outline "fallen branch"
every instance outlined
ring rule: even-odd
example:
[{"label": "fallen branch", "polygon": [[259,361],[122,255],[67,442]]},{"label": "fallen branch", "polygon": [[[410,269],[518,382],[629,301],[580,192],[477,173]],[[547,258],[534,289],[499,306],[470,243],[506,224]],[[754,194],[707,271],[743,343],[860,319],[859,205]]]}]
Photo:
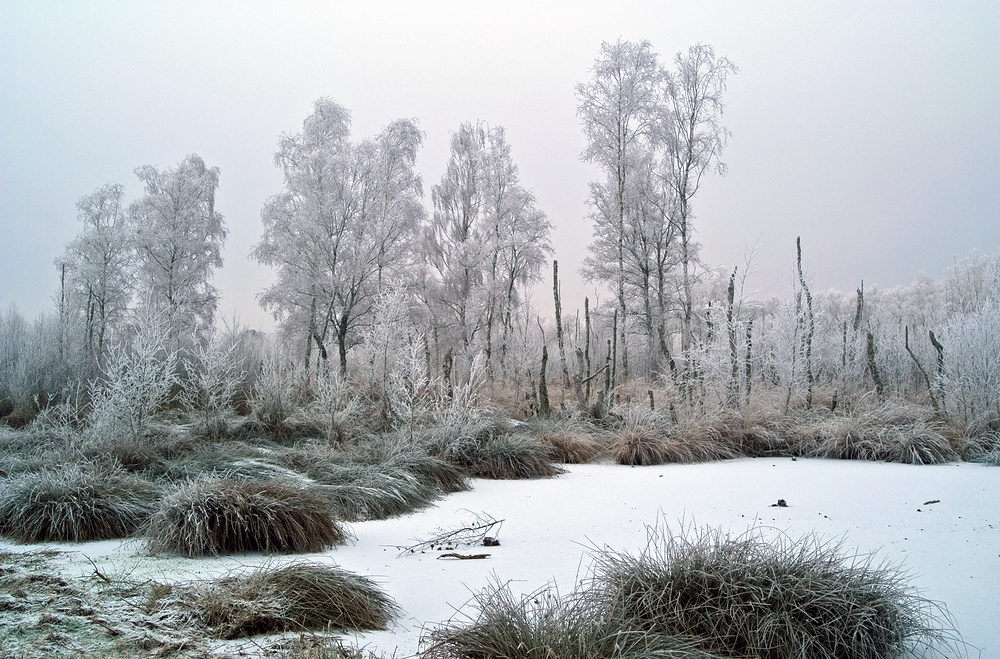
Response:
[{"label": "fallen branch", "polygon": [[491,556],[491,554],[483,554],[465,555],[457,553],[447,553],[439,556],[438,555],[438,559],[449,558],[453,558],[463,560],[472,560],[485,559]]},{"label": "fallen branch", "polygon": [[449,551],[453,550],[460,546],[470,546],[485,545],[487,537],[495,541],[504,520],[497,520],[486,514],[476,514],[473,522],[448,530],[439,530],[430,538],[409,546],[396,546],[400,551],[400,555],[404,555],[444,550]]}]

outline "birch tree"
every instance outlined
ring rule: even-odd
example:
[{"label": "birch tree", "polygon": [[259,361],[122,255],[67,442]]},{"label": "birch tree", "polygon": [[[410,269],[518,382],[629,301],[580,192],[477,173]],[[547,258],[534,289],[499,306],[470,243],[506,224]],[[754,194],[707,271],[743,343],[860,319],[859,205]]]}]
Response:
[{"label": "birch tree", "polygon": [[456,336],[462,350],[468,350],[481,326],[479,314],[470,313],[470,307],[474,302],[473,291],[479,288],[483,280],[482,264],[485,257],[484,243],[474,234],[482,205],[483,165],[486,137],[484,127],[464,122],[451,138],[451,155],[440,183],[431,187],[433,211],[426,242],[429,259],[435,269],[437,287],[432,293],[434,300],[432,307],[438,310],[441,317],[433,319],[433,324],[440,329],[450,329]]},{"label": "birch tree", "polygon": [[675,270],[678,263],[673,216],[676,205],[670,188],[664,185],[651,152],[638,160],[625,188],[624,221],[620,227],[613,212],[617,199],[613,188],[593,182],[589,202],[594,230],[593,240],[588,247],[590,254],[585,260],[582,272],[589,281],[616,282],[623,276],[628,317],[639,318],[645,335],[652,371],[657,373],[662,358],[669,362],[672,358],[668,343],[666,323],[676,298],[677,284]]},{"label": "birch tree", "polygon": [[487,151],[484,160],[483,207],[484,230],[483,240],[489,260],[485,279],[486,331],[486,356],[489,367],[496,352],[494,347],[497,330],[500,334],[499,362],[503,365],[514,328],[513,323],[516,311],[523,301],[523,288],[539,279],[542,268],[552,251],[550,240],[551,224],[546,216],[536,205],[534,195],[520,184],[518,169],[512,158],[511,149],[502,127],[494,127],[488,133]]},{"label": "birch tree", "polygon": [[326,361],[328,341],[336,341],[341,375],[347,373],[347,350],[359,340],[356,331],[370,314],[377,292],[388,283],[393,283],[404,272],[423,212],[420,202],[422,183],[414,171],[416,156],[424,135],[411,120],[396,120],[373,139],[356,144],[350,142],[350,113],[344,108],[326,97],[315,102],[313,113],[304,121],[302,133],[282,137],[274,160],[284,174],[284,190],[267,201],[261,215],[265,232],[253,252],[254,259],[278,269],[278,280],[259,298],[263,307],[272,309],[284,332],[300,339],[306,364],[310,364],[313,347]]},{"label": "birch tree", "polygon": [[440,183],[432,187],[434,213],[427,231],[427,254],[432,267],[434,283],[427,292],[432,297],[427,306],[438,311],[437,323],[453,336],[458,349],[470,357],[480,336],[488,367],[493,368],[497,360],[503,365],[525,288],[538,277],[552,250],[549,238],[551,223],[537,206],[533,194],[523,187],[503,128],[465,122],[452,137],[450,161]]},{"label": "birch tree", "polygon": [[720,156],[730,134],[720,123],[724,107],[722,97],[728,76],[737,72],[737,67],[725,57],[717,57],[711,45],[697,44],[688,49],[687,53],[679,52],[674,59],[675,69],[666,77],[661,128],[666,149],[665,176],[676,196],[677,208],[674,221],[679,243],[682,274],[682,350],[686,352],[692,345],[694,243],[692,225],[692,200],[699,190],[703,175],[711,169],[722,176],[727,169]]},{"label": "birch tree", "polygon": [[221,252],[227,233],[222,216],[215,208],[215,195],[219,182],[219,168],[209,168],[198,155],[189,155],[177,167],[161,171],[152,166],[139,167],[135,172],[145,185],[145,195],[130,206],[129,211],[136,251],[138,296],[148,308],[147,313],[162,316],[167,326],[167,341],[171,349],[178,350],[181,335],[211,327],[218,300],[218,292],[211,282],[214,270],[222,266]]},{"label": "birch tree", "polygon": [[56,263],[65,273],[64,288],[66,298],[61,305],[68,310],[65,315],[80,315],[83,322],[84,355],[89,364],[101,367],[105,356],[108,335],[122,320],[128,309],[133,285],[134,250],[124,205],[124,190],[120,184],[107,184],[77,201],[78,217],[84,226],[76,238],[66,245],[64,254]]},{"label": "birch tree", "polygon": [[[604,171],[609,199],[597,209],[615,229],[615,263],[618,271],[615,289],[620,315],[623,321],[627,318],[626,252],[626,213],[628,185],[641,154],[649,149],[649,140],[655,133],[659,115],[659,105],[663,74],[649,41],[635,43],[620,40],[613,44],[606,42],[602,44],[601,53],[593,68],[592,81],[577,86],[578,111],[588,142],[583,159],[597,165]],[[623,377],[627,377],[628,369],[626,322],[620,322],[620,340],[623,350],[621,360]]]}]

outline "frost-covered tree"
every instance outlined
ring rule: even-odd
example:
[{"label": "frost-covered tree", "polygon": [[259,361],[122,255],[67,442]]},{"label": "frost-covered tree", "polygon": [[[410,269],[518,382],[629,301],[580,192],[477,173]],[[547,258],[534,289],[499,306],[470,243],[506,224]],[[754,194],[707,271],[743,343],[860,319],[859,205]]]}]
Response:
[{"label": "frost-covered tree", "polygon": [[600,166],[606,179],[591,185],[590,206],[596,234],[583,274],[593,280],[608,283],[615,292],[619,319],[620,361],[625,378],[628,374],[627,330],[637,324],[645,334],[654,370],[662,359],[671,361],[667,322],[668,311],[679,309],[682,351],[693,348],[695,266],[697,262],[697,244],[693,238],[691,203],[707,170],[725,171],[719,158],[729,133],[719,123],[726,77],[737,70],[729,60],[716,57],[711,47],[699,44],[676,56],[674,71],[663,69],[648,42],[619,42],[603,45],[590,82],[577,86],[578,110],[589,144],[582,157]]},{"label": "frost-covered tree", "polygon": [[425,303],[435,316],[433,325],[450,336],[450,345],[470,357],[482,346],[488,363],[496,357],[503,363],[526,285],[537,279],[552,250],[549,238],[551,223],[537,206],[533,194],[522,186],[503,128],[465,122],[452,137],[450,161],[440,183],[432,187],[434,213],[427,231],[425,244],[432,271],[425,280]]},{"label": "frost-covered tree", "polygon": [[[484,160],[483,211],[483,238],[488,258],[485,283],[486,360],[491,361],[497,352],[501,364],[504,364],[513,332],[517,309],[524,302],[523,288],[537,279],[552,250],[550,240],[551,224],[546,215],[536,206],[534,195],[520,184],[518,169],[514,161],[502,127],[494,127],[488,133],[489,140]],[[499,337],[499,352],[494,346]]]},{"label": "frost-covered tree", "polygon": [[989,257],[974,249],[970,254],[958,261],[949,270],[948,275],[944,283],[949,314],[962,313],[969,313],[981,307],[989,300],[996,301],[1000,296],[1000,254]]},{"label": "frost-covered tree", "polygon": [[148,314],[162,314],[166,324],[169,345],[176,350],[182,337],[211,326],[218,301],[218,292],[211,282],[214,270],[222,266],[221,252],[227,233],[222,216],[215,208],[215,195],[219,182],[219,168],[208,168],[198,155],[190,155],[174,168],[159,170],[151,166],[138,167],[135,172],[145,185],[145,195],[129,207],[136,252],[138,297],[149,307]]},{"label": "frost-covered tree", "polygon": [[122,341],[111,348],[100,381],[94,383],[91,422],[92,436],[99,441],[114,439],[137,441],[141,439],[161,405],[167,402],[178,383],[178,352],[170,347],[169,326],[164,315],[143,313],[138,320],[131,342]]},{"label": "frost-covered tree", "polygon": [[713,168],[721,175],[727,170],[720,157],[730,133],[720,124],[723,108],[722,98],[728,76],[737,72],[736,66],[725,57],[717,57],[711,45],[697,44],[674,56],[675,68],[666,78],[661,129],[667,155],[666,177],[675,194],[677,207],[674,219],[679,244],[682,275],[682,350],[687,350],[692,342],[693,267],[694,263],[692,218],[692,201],[706,172]]},{"label": "frost-covered tree", "polygon": [[265,230],[253,253],[255,259],[278,270],[278,280],[260,297],[262,306],[272,309],[284,332],[301,340],[307,365],[314,346],[325,361],[328,342],[335,336],[342,375],[347,373],[347,349],[359,339],[356,332],[370,314],[378,289],[400,277],[409,262],[409,253],[423,212],[419,202],[422,192],[420,179],[414,172],[415,159],[424,135],[411,120],[396,120],[374,138],[357,144],[350,143],[350,112],[326,97],[315,102],[313,113],[305,119],[302,133],[282,137],[274,160],[284,175],[284,190],[267,201],[261,215]]},{"label": "frost-covered tree", "polygon": [[4,422],[17,426],[30,420],[38,410],[47,394],[58,394],[65,385],[63,365],[55,348],[60,330],[60,320],[50,312],[40,313],[33,322],[26,320],[16,307],[12,306],[5,310],[0,309],[0,417],[6,417]]},{"label": "frost-covered tree", "polygon": [[430,188],[434,210],[427,236],[429,259],[435,269],[436,289],[432,293],[438,313],[432,324],[439,330],[448,330],[457,337],[460,348],[467,349],[481,327],[479,314],[471,308],[475,301],[473,294],[483,283],[482,265],[486,256],[485,247],[475,232],[479,229],[480,209],[483,203],[483,159],[485,150],[486,132],[482,126],[465,123],[451,137],[451,154],[445,173],[439,183]]},{"label": "frost-covered tree", "polygon": [[[655,136],[660,115],[660,100],[663,72],[648,40],[637,43],[620,40],[613,44],[606,42],[602,44],[601,53],[593,68],[592,81],[577,86],[578,111],[588,142],[582,158],[601,167],[606,177],[602,190],[596,191],[603,203],[593,206],[597,214],[607,225],[607,239],[611,240],[617,277],[614,286],[620,316],[623,321],[627,318],[626,231],[629,183],[639,163],[650,151],[650,140]],[[623,375],[627,376],[626,322],[620,322]]]},{"label": "frost-covered tree", "polygon": [[665,186],[652,157],[645,157],[638,162],[626,185],[624,224],[619,226],[613,211],[616,201],[613,189],[597,183],[591,184],[590,218],[594,226],[594,235],[582,271],[587,280],[602,282],[616,282],[620,274],[624,275],[627,317],[641,318],[641,326],[647,340],[647,350],[653,371],[657,372],[662,358],[668,361],[672,358],[669,346],[667,323],[674,307],[679,283],[675,271],[679,261],[673,217],[675,205],[671,189]]},{"label": "frost-covered tree", "polygon": [[65,276],[61,305],[65,322],[70,315],[82,316],[84,349],[88,362],[99,366],[103,364],[108,336],[124,318],[130,302],[133,284],[134,246],[124,204],[124,190],[120,184],[108,184],[79,199],[77,205],[79,218],[83,224],[82,230],[65,248],[65,254],[56,262]]}]

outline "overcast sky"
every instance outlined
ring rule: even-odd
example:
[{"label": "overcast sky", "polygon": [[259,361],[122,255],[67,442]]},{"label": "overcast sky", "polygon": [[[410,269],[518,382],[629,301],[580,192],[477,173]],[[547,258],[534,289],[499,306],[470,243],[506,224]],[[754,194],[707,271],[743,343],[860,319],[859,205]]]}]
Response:
[{"label": "overcast sky", "polygon": [[315,99],[326,95],[352,110],[354,139],[371,136],[396,117],[415,117],[427,136],[418,163],[427,191],[444,173],[450,133],[466,120],[504,126],[523,182],[556,225],[553,240],[561,267],[566,308],[582,307],[583,287],[574,285],[591,235],[584,201],[596,170],[579,159],[585,143],[576,112],[575,85],[587,81],[602,41],[648,40],[664,62],[697,41],[709,44],[741,68],[728,87],[724,120],[733,137],[724,155],[730,173],[706,182],[695,202],[696,224],[707,265],[744,266],[744,252],[760,239],[749,287],[780,296],[790,290],[796,236],[800,236],[815,289],[911,284],[920,270],[941,279],[949,265],[975,248],[992,255],[1000,249],[1000,2],[978,2],[749,2],[609,2],[450,2],[78,1],[0,0],[0,305],[32,315],[49,306],[58,283],[53,261],[79,230],[75,201],[109,181],[124,184],[129,201],[143,193],[133,171],[138,165],[173,167],[191,152],[222,171],[216,203],[231,231],[215,282],[223,294],[220,312],[256,326],[269,326],[255,296],[271,282],[271,273],[247,259],[261,232],[260,208],[282,185],[272,157],[281,133],[298,132]]}]

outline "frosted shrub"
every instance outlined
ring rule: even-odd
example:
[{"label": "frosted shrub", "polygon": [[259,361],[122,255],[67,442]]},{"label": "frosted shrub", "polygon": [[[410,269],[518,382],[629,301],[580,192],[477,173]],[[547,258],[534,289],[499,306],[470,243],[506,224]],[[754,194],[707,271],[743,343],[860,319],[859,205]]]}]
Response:
[{"label": "frosted shrub", "polygon": [[262,364],[250,398],[250,406],[256,419],[262,426],[270,431],[279,431],[286,427],[286,422],[296,410],[300,399],[298,374],[294,365],[284,357],[280,349],[272,347],[267,353]]},{"label": "frosted shrub", "polygon": [[309,412],[320,419],[329,442],[342,443],[345,438],[351,422],[357,418],[361,411],[361,404],[358,396],[353,393],[353,389],[349,381],[340,375],[339,370],[324,362],[319,364],[314,390],[315,394],[312,402],[309,407]]},{"label": "frosted shrub", "polygon": [[944,370],[941,381],[945,406],[949,414],[967,424],[976,425],[1000,421],[1000,308],[996,303],[988,302],[979,309],[971,313],[954,317],[942,333],[942,342],[944,346]]},{"label": "frosted shrub", "polygon": [[86,394],[86,388],[83,382],[78,381],[72,386],[65,387],[58,397],[59,402],[50,405],[41,410],[31,423],[31,429],[48,431],[57,436],[69,440],[75,437],[81,428],[85,427],[90,409]]},{"label": "frosted shrub", "polygon": [[177,351],[167,350],[166,326],[158,316],[148,316],[141,320],[131,344],[120,344],[110,349],[103,371],[103,380],[95,385],[93,397],[92,431],[101,439],[137,439],[141,437],[160,406],[167,402],[178,381],[177,371],[178,361]]},{"label": "frosted shrub", "polygon": [[407,427],[411,430],[426,411],[429,403],[428,378],[423,336],[415,327],[410,319],[407,294],[401,290],[392,289],[382,293],[377,301],[372,326],[361,352],[364,366],[361,370],[361,386],[370,400],[379,405],[382,422],[389,428]]},{"label": "frosted shrub", "polygon": [[223,411],[230,407],[237,393],[241,388],[247,372],[237,358],[240,342],[238,338],[233,340],[217,330],[213,330],[206,342],[196,344],[193,360],[184,359],[184,366],[188,376],[186,401],[189,406],[200,411],[206,419]]},{"label": "frosted shrub", "polygon": [[435,421],[443,425],[465,425],[482,417],[486,410],[486,402],[482,397],[480,393],[488,380],[486,360],[484,353],[477,353],[471,364],[468,380],[462,385],[454,387],[452,398],[441,401],[434,413]]},{"label": "frosted shrub", "polygon": [[804,399],[807,384],[805,380],[800,347],[802,330],[798,322],[794,304],[789,301],[781,306],[765,323],[761,323],[760,331],[756,330],[754,352],[765,357],[759,367],[755,367],[766,387],[779,389],[783,398],[785,412],[792,405]]},{"label": "frosted shrub", "polygon": [[399,367],[392,373],[388,395],[391,407],[400,425],[405,425],[411,436],[416,426],[429,410],[431,399],[430,385],[422,345],[422,335],[410,339],[400,355]]},{"label": "frosted shrub", "polygon": [[407,343],[407,337],[415,332],[409,318],[406,293],[397,289],[391,289],[383,292],[376,301],[371,328],[366,336],[361,353],[363,365],[361,369],[362,385],[374,395],[384,394],[389,388],[389,382],[393,372],[397,369],[402,357],[402,351]]}]

